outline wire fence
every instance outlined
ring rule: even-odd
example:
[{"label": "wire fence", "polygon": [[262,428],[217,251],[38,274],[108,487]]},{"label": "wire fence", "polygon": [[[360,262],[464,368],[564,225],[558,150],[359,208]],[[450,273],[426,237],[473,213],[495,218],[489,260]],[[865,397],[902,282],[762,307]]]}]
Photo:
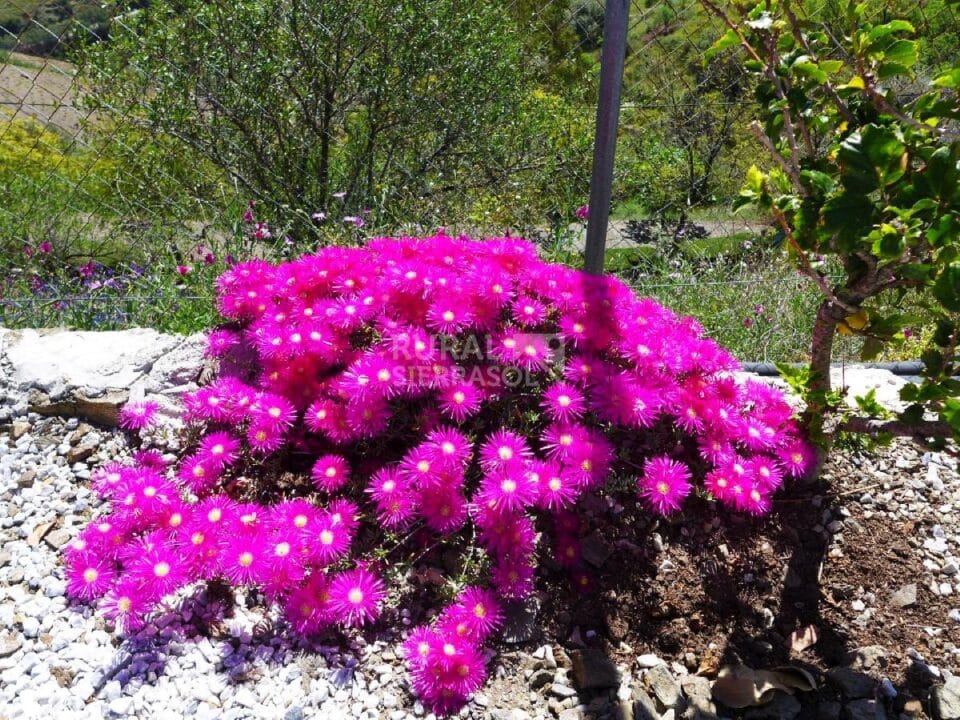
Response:
[{"label": "wire fence", "polygon": [[[146,324],[183,331],[214,320],[211,280],[229,257],[284,257],[327,243],[358,242],[371,233],[427,233],[440,226],[476,234],[522,234],[536,240],[553,257],[575,262],[585,245],[585,223],[576,214],[589,195],[605,6],[598,0],[515,0],[506,4],[475,1],[293,0],[134,0],[102,6],[89,0],[0,0],[0,241],[4,270],[0,325],[55,324],[110,328]],[[748,167],[763,156],[745,128],[755,112],[752,83],[734,53],[705,64],[704,52],[722,32],[717,21],[695,0],[632,0],[629,13],[606,267],[681,312],[693,313],[722,341],[752,360],[795,360],[803,354],[817,292],[792,275],[776,253],[776,238],[765,217],[732,214],[730,206]],[[876,13],[907,15],[925,38],[925,65],[932,68],[955,55],[956,15],[942,1],[870,0]],[[836,0],[807,0],[802,6],[812,23],[835,24],[844,6]]]}]

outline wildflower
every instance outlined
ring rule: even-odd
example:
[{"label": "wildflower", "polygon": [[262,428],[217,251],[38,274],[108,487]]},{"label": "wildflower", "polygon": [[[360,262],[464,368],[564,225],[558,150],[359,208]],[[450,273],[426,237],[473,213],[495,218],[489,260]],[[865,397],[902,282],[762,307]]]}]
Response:
[{"label": "wildflower", "polygon": [[360,626],[376,619],[379,615],[381,604],[386,595],[384,584],[374,573],[362,568],[341,573],[330,580],[329,591],[331,612],[338,621],[347,626]]},{"label": "wildflower", "polygon": [[343,457],[336,455],[326,455],[317,459],[311,471],[311,476],[316,487],[321,490],[332,492],[343,487],[349,481],[349,465]]},{"label": "wildflower", "polygon": [[179,275],[184,276],[189,275],[192,271],[192,266],[184,264],[178,264],[176,267],[176,271]]},{"label": "wildflower", "polygon": [[583,205],[579,207],[574,211],[575,217],[579,220],[587,220],[589,216],[589,205]]},{"label": "wildflower", "polygon": [[543,397],[544,408],[549,416],[560,422],[570,422],[582,416],[586,408],[585,399],[579,389],[569,383],[559,382],[548,388]]},{"label": "wildflower", "polygon": [[125,429],[135,431],[152,427],[155,421],[156,415],[159,408],[157,403],[150,401],[130,401],[120,409],[119,426]]},{"label": "wildflower", "polygon": [[643,496],[659,514],[668,514],[678,509],[685,498],[691,491],[690,479],[691,475],[687,467],[683,464],[666,457],[650,458],[645,464],[643,475],[639,482],[640,491]]}]

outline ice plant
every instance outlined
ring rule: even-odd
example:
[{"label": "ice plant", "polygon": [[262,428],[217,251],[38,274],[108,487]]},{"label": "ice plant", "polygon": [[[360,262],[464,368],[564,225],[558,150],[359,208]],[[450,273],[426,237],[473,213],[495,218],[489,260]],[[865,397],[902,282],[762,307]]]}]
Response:
[{"label": "ice plant", "polygon": [[[474,537],[481,571],[431,626],[413,630],[404,645],[414,690],[434,711],[455,711],[486,678],[484,647],[502,623],[501,600],[527,596],[535,586],[539,545],[545,544],[580,592],[590,592],[597,582],[581,562],[579,501],[585,494],[605,492],[608,476],[633,474],[641,501],[654,513],[677,513],[692,494],[746,513],[764,513],[781,482],[806,473],[814,459],[780,393],[758,383],[735,382],[736,361],[689,318],[681,318],[617,281],[542,262],[530,243],[509,237],[479,242],[440,234],[427,238],[373,238],[362,248],[331,247],[276,266],[258,259],[234,264],[217,281],[218,307],[227,323],[209,334],[207,355],[226,360],[221,377],[183,397],[186,451],[174,466],[148,451],[131,464],[108,463],[93,474],[94,489],[110,506],[65,550],[70,595],[99,603],[122,631],[141,627],[167,595],[198,581],[221,579],[236,587],[259,588],[294,633],[310,634],[332,625],[349,628],[377,621],[388,592],[377,568],[403,543],[435,543],[453,551]],[[121,411],[123,426],[135,431],[148,425],[157,407],[133,402]],[[656,437],[673,437],[669,449],[653,445]]]},{"label": "ice plant", "polygon": [[155,420],[156,414],[158,410],[158,406],[155,402],[147,401],[131,401],[122,407],[120,411],[119,423],[122,428],[130,430],[139,430],[151,427]]}]

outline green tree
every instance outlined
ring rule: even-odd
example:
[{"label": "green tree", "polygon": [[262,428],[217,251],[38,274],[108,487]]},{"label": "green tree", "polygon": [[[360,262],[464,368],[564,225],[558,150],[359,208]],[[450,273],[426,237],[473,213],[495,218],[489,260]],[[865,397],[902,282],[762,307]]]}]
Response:
[{"label": "green tree", "polygon": [[523,42],[518,24],[491,3],[478,1],[296,0],[158,0],[145,7],[118,7],[110,41],[89,47],[83,56],[82,71],[94,89],[90,100],[100,112],[138,124],[157,137],[169,137],[224,172],[239,190],[285,216],[338,206],[333,193],[346,192],[343,210],[354,214],[366,207],[387,208],[397,220],[406,213],[424,221],[441,218],[473,197],[514,197],[514,182],[542,165],[544,147],[523,131],[540,120],[528,102],[536,75],[519,71]]},{"label": "green tree", "polygon": [[[960,383],[954,378],[960,370],[960,149],[960,62],[955,61],[928,79],[920,76],[922,44],[909,20],[876,15],[872,3],[847,4],[842,34],[787,0],[761,2],[735,18],[711,0],[701,1],[730,28],[713,50],[740,47],[745,55],[745,68],[756,75],[760,115],[751,127],[773,161],[768,171],[752,167],[738,203],[757,205],[770,210],[800,271],[814,281],[825,296],[817,311],[811,342],[811,362],[808,368],[790,373],[806,394],[811,428],[823,431],[825,411],[836,409],[839,399],[831,387],[829,367],[836,333],[862,336],[864,359],[872,358],[888,343],[902,341],[904,328],[919,321],[936,327],[923,356],[923,383],[905,386],[900,397],[910,405],[896,418],[890,418],[869,398],[860,403],[864,416],[843,419],[836,427],[884,437],[897,434],[940,443],[948,436],[960,437]],[[918,317],[897,309],[908,295],[923,312]]]}]

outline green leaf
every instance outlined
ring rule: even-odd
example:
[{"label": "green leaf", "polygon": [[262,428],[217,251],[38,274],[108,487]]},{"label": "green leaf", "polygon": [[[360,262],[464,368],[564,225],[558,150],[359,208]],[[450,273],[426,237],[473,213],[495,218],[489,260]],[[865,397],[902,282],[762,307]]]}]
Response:
[{"label": "green leaf", "polygon": [[943,307],[952,312],[960,312],[960,262],[953,262],[942,269],[941,273],[934,285],[933,290],[933,294]]},{"label": "green leaf", "polygon": [[955,143],[950,146],[942,146],[933,153],[927,163],[926,175],[932,190],[941,200],[948,201],[952,198],[957,189],[960,170],[958,166],[958,153],[960,153],[960,144]]},{"label": "green leaf", "polygon": [[867,34],[867,42],[874,43],[881,39],[898,32],[904,32],[915,33],[915,27],[909,22],[902,19],[897,19],[885,24],[873,27]]},{"label": "green leaf", "polygon": [[918,43],[911,40],[898,40],[888,47],[883,53],[885,62],[898,64],[909,68],[916,64],[919,56],[918,51]]},{"label": "green leaf", "polygon": [[948,398],[944,403],[943,409],[940,414],[942,420],[948,423],[956,434],[960,434],[960,399],[956,398]]},{"label": "green leaf", "polygon": [[835,185],[834,179],[830,174],[814,170],[801,170],[801,178],[814,188],[821,194],[826,195],[834,189]]},{"label": "green leaf", "polygon": [[866,362],[876,359],[879,355],[883,348],[883,342],[877,338],[869,337],[864,340],[861,350],[861,361]]},{"label": "green leaf", "polygon": [[934,79],[931,84],[935,87],[948,88],[956,88],[960,87],[960,67],[957,67],[950,70]]},{"label": "green leaf", "polygon": [[827,73],[823,70],[815,63],[808,61],[795,63],[792,68],[798,75],[809,78],[817,82],[822,83],[826,82],[828,78]]},{"label": "green leaf", "polygon": [[885,259],[889,259],[899,257],[903,252],[905,248],[905,238],[898,233],[883,233],[873,242],[872,249],[873,253],[879,257]]},{"label": "green leaf", "polygon": [[909,67],[900,63],[886,62],[882,62],[877,69],[877,79],[884,80],[895,77],[911,76],[911,71]]},{"label": "green leaf", "polygon": [[798,365],[796,366],[785,363],[773,363],[781,377],[793,391],[802,397],[805,397],[811,378],[811,373],[808,365]]},{"label": "green leaf", "polygon": [[843,62],[840,60],[820,60],[819,65],[823,70],[829,74],[835,74],[843,68]]},{"label": "green leaf", "polygon": [[740,41],[739,37],[735,31],[730,29],[707,49],[704,55],[705,60],[709,61],[719,53],[732,47],[739,45]]}]

